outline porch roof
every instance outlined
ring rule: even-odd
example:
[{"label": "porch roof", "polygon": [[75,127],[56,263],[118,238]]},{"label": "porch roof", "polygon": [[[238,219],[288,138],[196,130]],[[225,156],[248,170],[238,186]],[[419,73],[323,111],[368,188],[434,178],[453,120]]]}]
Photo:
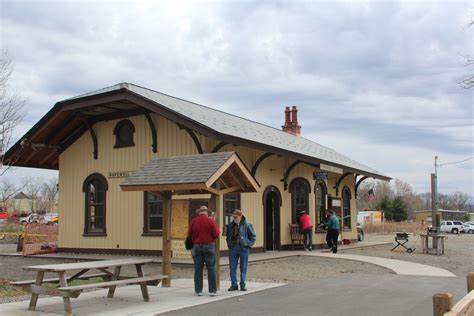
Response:
[{"label": "porch roof", "polygon": [[258,182],[256,181],[235,152],[220,152],[216,153],[159,158],[151,160],[144,165],[136,172],[124,180],[121,185],[122,191],[175,191],[187,193],[197,193],[208,192],[216,194],[223,194],[233,192],[256,192],[259,186]]}]

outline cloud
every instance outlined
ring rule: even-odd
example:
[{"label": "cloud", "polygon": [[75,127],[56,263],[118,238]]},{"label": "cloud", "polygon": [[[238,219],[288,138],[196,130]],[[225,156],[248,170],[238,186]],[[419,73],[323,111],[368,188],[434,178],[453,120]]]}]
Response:
[{"label": "cloud", "polygon": [[[426,171],[420,171],[412,157],[423,157],[423,161],[435,155],[455,159],[473,155],[473,114],[472,91],[461,89],[457,83],[467,72],[461,56],[470,52],[472,29],[467,29],[470,5],[469,1],[365,1],[361,2],[271,1],[252,2],[180,1],[171,2],[133,1],[44,1],[38,2],[1,0],[1,46],[8,48],[15,60],[15,71],[11,86],[29,100],[28,115],[18,134],[33,124],[57,101],[120,82],[127,81],[236,114],[276,127],[283,123],[283,106],[299,105],[304,135],[390,174],[418,183],[420,189],[427,190],[429,185],[424,182]],[[470,177],[460,189],[474,194],[474,182]],[[454,179],[442,189],[450,190],[459,179]],[[359,154],[369,147],[371,154]]]}]

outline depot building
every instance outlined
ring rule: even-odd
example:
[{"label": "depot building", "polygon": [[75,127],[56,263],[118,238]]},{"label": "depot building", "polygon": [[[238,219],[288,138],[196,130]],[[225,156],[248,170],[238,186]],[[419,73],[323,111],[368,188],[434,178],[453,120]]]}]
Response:
[{"label": "depot building", "polygon": [[[208,107],[128,83],[122,83],[59,102],[16,143],[5,155],[5,163],[15,166],[59,170],[59,251],[68,252],[160,255],[165,240],[181,240],[186,237],[188,225],[198,207],[204,205],[214,208],[221,228],[230,222],[233,209],[241,209],[256,229],[257,237],[254,251],[282,250],[291,248],[290,224],[296,223],[298,213],[302,210],[308,211],[315,225],[323,220],[325,208],[334,208],[341,218],[342,239],[357,240],[357,219],[356,204],[357,188],[367,177],[389,181],[391,178],[344,155],[301,136],[297,107],[282,108],[282,128],[274,128]],[[316,230],[313,240],[316,247],[325,243],[325,232]],[[225,243],[221,236],[220,249],[225,250]]]}]

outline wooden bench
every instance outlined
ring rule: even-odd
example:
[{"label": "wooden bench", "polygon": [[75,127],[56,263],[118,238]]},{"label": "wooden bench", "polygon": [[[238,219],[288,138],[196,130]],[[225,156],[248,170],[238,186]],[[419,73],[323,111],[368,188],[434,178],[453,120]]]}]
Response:
[{"label": "wooden bench", "polygon": [[[152,259],[118,259],[116,260],[106,260],[83,262],[33,266],[23,267],[24,270],[29,270],[37,272],[36,280],[32,280],[11,282],[10,284],[21,286],[27,291],[32,293],[29,308],[31,310],[35,310],[39,295],[58,296],[63,298],[64,307],[66,315],[71,315],[72,313],[70,298],[76,298],[85,290],[97,288],[109,288],[108,297],[113,298],[117,286],[140,285],[141,290],[144,301],[149,301],[149,296],[147,286],[152,285],[156,286],[164,279],[169,277],[166,275],[144,276],[142,265],[155,261]],[[90,279],[96,277],[100,277],[105,281],[88,284],[68,286],[68,282],[77,279]],[[137,273],[137,277],[120,276],[121,267],[134,265]],[[58,288],[54,288],[42,286],[43,283],[57,283],[61,284]],[[57,278],[44,279],[45,273],[57,273]],[[72,276],[66,277],[66,272],[73,270],[81,270]],[[92,274],[85,274],[89,271],[94,269],[100,271],[100,273]],[[108,270],[113,268],[113,272]]]},{"label": "wooden bench", "polygon": [[300,230],[300,226],[297,224],[289,224],[289,228],[292,245],[292,250],[296,249],[295,248],[295,244],[299,244],[302,245],[303,243],[304,237],[301,233]]}]

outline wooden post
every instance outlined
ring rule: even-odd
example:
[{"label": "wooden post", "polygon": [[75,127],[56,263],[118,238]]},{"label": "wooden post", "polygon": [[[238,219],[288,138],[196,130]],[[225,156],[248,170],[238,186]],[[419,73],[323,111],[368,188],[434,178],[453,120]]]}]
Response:
[{"label": "wooden post", "polygon": [[433,316],[442,316],[447,312],[451,310],[453,306],[453,298],[452,294],[448,293],[438,293],[433,296]]},{"label": "wooden post", "polygon": [[[215,220],[219,229],[222,229],[222,221],[221,219],[223,218],[222,197],[221,195],[212,194],[211,199],[210,208],[215,211]],[[218,237],[215,244],[216,252],[216,289],[220,291],[220,242],[221,236]]]},{"label": "wooden post", "polygon": [[172,273],[171,262],[171,240],[170,236],[171,226],[171,209],[172,195],[170,191],[166,191],[161,193],[163,201],[163,223],[162,246],[162,274],[168,276],[168,278],[162,280],[162,287],[171,287],[171,277]]},{"label": "wooden post", "polygon": [[474,272],[469,272],[467,275],[467,290],[469,294],[472,291],[474,291]]}]

